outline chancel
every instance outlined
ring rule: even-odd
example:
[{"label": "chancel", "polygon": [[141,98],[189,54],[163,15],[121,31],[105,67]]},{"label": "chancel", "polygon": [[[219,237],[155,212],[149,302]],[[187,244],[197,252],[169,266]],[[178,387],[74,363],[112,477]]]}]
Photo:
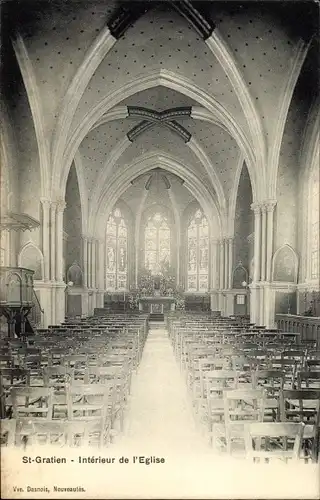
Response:
[{"label": "chancel", "polygon": [[[278,453],[280,459],[316,464],[319,451],[320,284],[319,263],[319,14],[316,2],[263,2],[177,1],[41,0],[2,1],[1,150],[1,240],[0,285],[1,339],[1,415],[7,443],[22,447],[41,443],[42,436],[61,446],[117,446],[121,438],[131,441],[134,456],[167,456],[163,446],[184,453],[186,444],[200,453],[232,455],[239,450],[253,461],[259,448],[249,445],[266,433],[259,446],[272,441],[272,432],[280,447],[263,451]],[[233,407],[253,425],[233,434]],[[243,402],[238,391],[243,387],[248,392]],[[138,444],[150,442],[150,449],[140,449]],[[216,495],[200,490],[209,499]],[[88,396],[96,410],[89,409]]]}]

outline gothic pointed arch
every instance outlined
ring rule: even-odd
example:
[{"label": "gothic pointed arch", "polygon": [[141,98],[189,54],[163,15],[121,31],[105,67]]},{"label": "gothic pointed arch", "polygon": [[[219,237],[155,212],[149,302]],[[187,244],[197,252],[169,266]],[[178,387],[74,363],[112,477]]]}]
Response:
[{"label": "gothic pointed arch", "polygon": [[34,280],[42,280],[44,273],[44,267],[43,269],[44,264],[43,255],[41,251],[37,245],[30,240],[30,241],[25,244],[21,249],[18,255],[18,263],[19,267],[30,269],[34,271]]}]

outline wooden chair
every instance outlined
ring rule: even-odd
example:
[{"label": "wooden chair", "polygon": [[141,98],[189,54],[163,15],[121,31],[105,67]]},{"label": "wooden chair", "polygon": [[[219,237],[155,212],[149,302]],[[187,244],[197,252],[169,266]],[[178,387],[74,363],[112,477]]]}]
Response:
[{"label": "wooden chair", "polygon": [[297,383],[298,389],[304,389],[302,388],[313,389],[320,389],[320,371],[302,371],[297,373]]},{"label": "wooden chair", "polygon": [[53,418],[56,418],[56,414],[60,418],[67,418],[67,392],[66,388],[68,384],[72,383],[74,379],[74,369],[67,366],[61,365],[53,365],[45,368],[43,372],[44,378],[44,387],[53,387]]},{"label": "wooden chair", "polygon": [[10,395],[12,402],[12,417],[17,420],[16,433],[17,445],[23,444],[25,448],[27,444],[32,439],[33,431],[33,423],[37,421],[49,421],[52,419],[53,405],[53,389],[44,387],[34,387],[15,387],[11,389]]},{"label": "wooden chair", "polygon": [[129,383],[127,371],[121,367],[116,366],[100,367],[90,367],[87,368],[85,382],[87,383],[104,384],[108,389],[108,402],[109,414],[111,418],[111,423],[113,428],[116,419],[119,419],[121,432],[123,430],[124,416],[124,410],[128,399],[129,389]]},{"label": "wooden chair", "polygon": [[1,380],[4,387],[9,387],[17,385],[30,385],[30,370],[23,369],[18,367],[16,368],[1,368]]},{"label": "wooden chair", "polygon": [[57,419],[51,421],[42,419],[37,419],[33,418],[28,421],[29,430],[27,444],[30,445],[55,445],[61,447],[68,445],[68,422],[64,419],[59,420]]},{"label": "wooden chair", "polygon": [[304,422],[305,424],[305,428],[303,436],[304,443],[305,458],[310,459],[315,463],[318,459],[319,446],[320,406],[320,389],[298,389],[296,390],[282,390],[280,396],[280,411],[281,421]]},{"label": "wooden chair", "polygon": [[290,459],[294,461],[298,461],[300,457],[302,443],[302,439],[305,425],[303,423],[281,422],[274,422],[270,423],[262,422],[245,424],[245,440],[246,458],[250,460],[256,461],[261,459],[268,462],[271,459],[280,459],[286,462]]},{"label": "wooden chair", "polygon": [[9,368],[14,366],[14,359],[12,355],[7,353],[8,354],[0,354],[0,368]]},{"label": "wooden chair", "polygon": [[251,421],[256,422],[262,422],[264,417],[264,412],[266,396],[266,391],[263,389],[237,389],[233,390],[223,390],[224,408],[224,415],[227,452],[231,455],[233,441],[244,441],[244,425]]},{"label": "wooden chair", "polygon": [[103,384],[72,384],[67,386],[67,396],[68,418],[71,421],[75,423],[92,422],[90,426],[91,434],[97,434],[99,446],[101,446],[106,443],[109,438],[111,429],[111,419],[108,414],[109,404],[109,390],[107,385]]},{"label": "wooden chair", "polygon": [[12,387],[10,393],[13,409],[13,418],[20,419],[21,417],[34,416],[39,416],[44,419],[51,420],[52,416],[53,392],[53,388],[43,387],[26,386],[24,387]]},{"label": "wooden chair", "polygon": [[310,359],[306,360],[305,365],[305,369],[308,370],[315,371],[320,371],[320,359],[318,359],[312,358],[314,359]]},{"label": "wooden chair", "polygon": [[264,419],[271,417],[274,422],[280,420],[280,412],[279,399],[280,393],[283,389],[285,380],[285,373],[280,370],[257,370],[252,372],[253,382],[253,387],[256,389],[262,388],[266,390],[265,408]]},{"label": "wooden chair", "polygon": [[206,423],[210,439],[210,443],[220,447],[225,445],[224,411],[223,392],[226,389],[236,388],[238,381],[238,371],[218,369],[206,371],[201,375],[201,392],[199,397],[195,400],[198,416],[198,418]]},{"label": "wooden chair", "polygon": [[15,445],[16,424],[16,420],[14,419],[1,419],[0,422],[0,428],[1,440],[0,442],[1,446],[5,446],[10,447]]},{"label": "wooden chair", "polygon": [[299,362],[295,359],[284,358],[276,359],[271,359],[269,364],[268,369],[273,370],[279,370],[285,372],[285,388],[293,388],[299,366]]}]

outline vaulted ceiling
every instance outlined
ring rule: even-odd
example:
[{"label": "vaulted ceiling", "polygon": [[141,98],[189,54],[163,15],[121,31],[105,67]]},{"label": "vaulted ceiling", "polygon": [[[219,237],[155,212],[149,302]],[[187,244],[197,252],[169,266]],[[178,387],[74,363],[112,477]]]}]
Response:
[{"label": "vaulted ceiling", "polygon": [[[4,78],[3,95],[14,107],[15,101],[23,102],[25,90],[19,83],[20,78],[13,52],[9,47],[11,37],[20,66],[28,62],[32,68],[43,116],[43,127],[48,146],[48,153],[52,179],[66,179],[72,160],[76,157],[78,175],[82,176],[81,187],[95,210],[107,202],[109,184],[112,191],[117,184],[117,176],[122,175],[125,180],[117,195],[135,198],[138,185],[129,185],[135,175],[140,175],[139,161],[151,155],[179,163],[189,174],[189,183],[176,189],[183,192],[192,184],[192,174],[201,183],[221,209],[229,203],[244,159],[247,163],[253,187],[268,174],[270,152],[274,146],[276,126],[284,116],[284,126],[290,103],[283,110],[283,103],[287,94],[292,94],[311,40],[315,33],[314,8],[300,3],[288,6],[281,2],[200,2],[178,1],[120,2],[107,0],[73,1],[53,0],[26,2],[4,2],[3,19],[8,37],[4,37],[4,62],[11,75]],[[305,117],[299,116],[300,126],[303,130]],[[8,91],[12,74],[16,83]],[[187,200],[189,195],[180,193],[181,199]],[[156,161],[150,168],[161,167]],[[261,170],[254,174],[257,164]],[[302,14],[305,22],[299,23]],[[310,92],[316,92],[314,84]]]}]

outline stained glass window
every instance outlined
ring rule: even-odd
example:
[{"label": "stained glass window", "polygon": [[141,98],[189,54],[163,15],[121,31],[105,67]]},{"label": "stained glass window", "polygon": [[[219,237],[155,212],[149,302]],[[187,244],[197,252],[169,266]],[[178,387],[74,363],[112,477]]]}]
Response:
[{"label": "stained glass window", "polygon": [[127,288],[127,249],[128,241],[126,224],[121,212],[117,207],[110,216],[107,223],[106,238],[106,285],[108,290],[119,290]]},{"label": "stained glass window", "polygon": [[188,242],[188,259],[187,282],[187,287],[188,291],[207,291],[208,289],[209,250],[209,231],[207,219],[201,211],[202,210],[197,210],[195,213],[188,226],[187,234]]},{"label": "stained glass window", "polygon": [[311,221],[310,229],[311,233],[310,244],[311,253],[310,257],[311,261],[311,279],[318,279],[320,275],[319,270],[319,254],[320,250],[319,239],[319,206],[320,202],[319,191],[319,171],[318,167],[316,167],[312,176],[311,181],[311,202],[310,223]]},{"label": "stained glass window", "polygon": [[165,217],[161,213],[157,213],[148,219],[145,229],[145,268],[150,270],[153,274],[157,274],[164,268],[169,266],[170,262],[170,228]]}]

